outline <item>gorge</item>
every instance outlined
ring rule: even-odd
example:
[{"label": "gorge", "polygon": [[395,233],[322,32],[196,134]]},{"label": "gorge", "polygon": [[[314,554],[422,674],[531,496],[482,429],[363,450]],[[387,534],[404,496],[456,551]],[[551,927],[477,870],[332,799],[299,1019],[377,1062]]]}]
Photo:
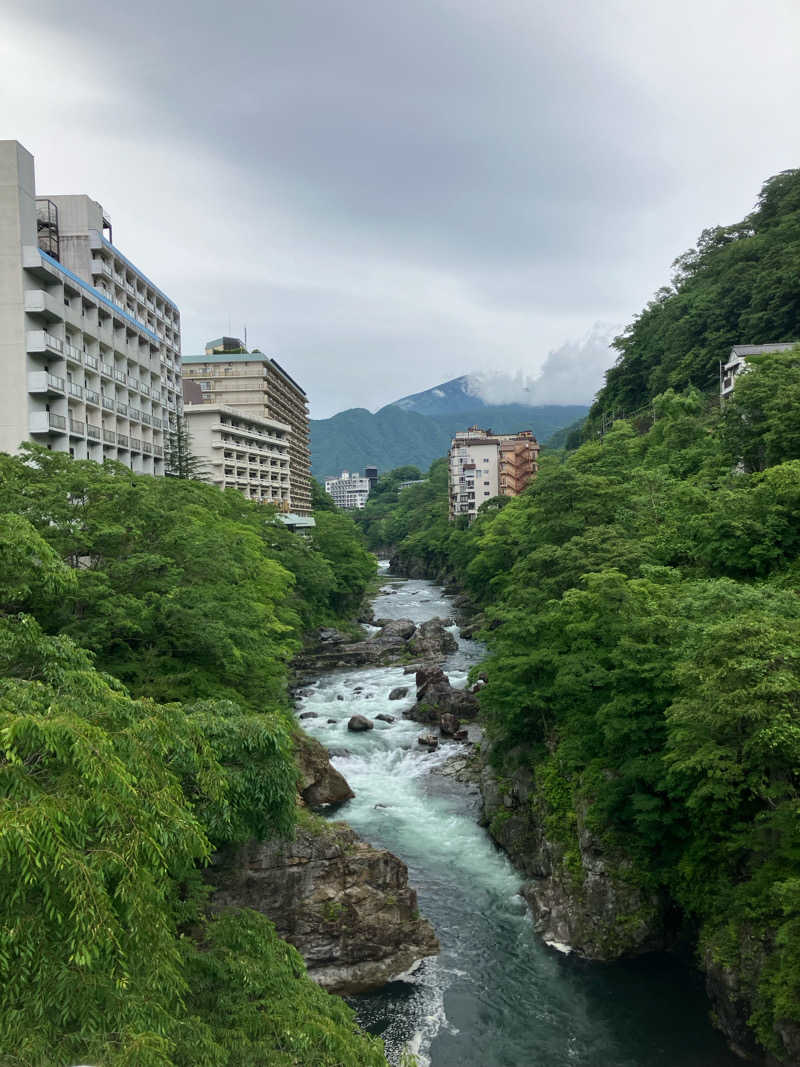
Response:
[{"label": "gorge", "polygon": [[[414,704],[413,678],[402,665],[385,665],[331,666],[303,688],[296,707],[304,728],[330,750],[335,768],[343,774],[356,796],[333,811],[373,845],[395,852],[408,866],[410,883],[417,889],[420,913],[432,923],[442,949],[376,990],[352,998],[361,1024],[384,1039],[390,1063],[399,1064],[406,1049],[430,1067],[525,1065],[603,1065],[607,1067],[730,1067],[737,1062],[708,1021],[708,1006],[699,976],[687,965],[663,954],[612,963],[591,963],[547,946],[535,931],[520,889],[524,880],[479,824],[481,801],[476,785],[459,781],[449,772],[453,758],[476,750],[443,739],[434,753],[416,744],[424,725],[402,717]],[[454,602],[429,580],[394,580],[383,570],[386,582],[373,604],[380,620],[410,619],[419,624],[434,617],[453,618]],[[448,626],[458,646],[446,655],[443,666],[454,687],[465,687],[468,669],[484,655],[482,646],[461,636],[457,624]],[[357,712],[374,721],[373,730],[356,733],[347,730],[348,719]],[[407,695],[390,700],[389,693],[405,688]],[[481,737],[474,723],[468,725],[471,737]]]}]

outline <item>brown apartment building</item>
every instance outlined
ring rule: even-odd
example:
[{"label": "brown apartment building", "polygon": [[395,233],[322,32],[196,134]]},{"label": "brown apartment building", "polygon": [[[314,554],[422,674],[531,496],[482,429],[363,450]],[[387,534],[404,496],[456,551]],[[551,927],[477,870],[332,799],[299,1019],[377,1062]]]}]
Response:
[{"label": "brown apartment building", "polygon": [[185,390],[192,404],[207,403],[272,420],[288,426],[290,496],[286,508],[297,515],[311,514],[310,454],[308,401],[305,391],[277,361],[256,350],[248,352],[238,338],[223,337],[207,343],[204,355],[182,357]]}]

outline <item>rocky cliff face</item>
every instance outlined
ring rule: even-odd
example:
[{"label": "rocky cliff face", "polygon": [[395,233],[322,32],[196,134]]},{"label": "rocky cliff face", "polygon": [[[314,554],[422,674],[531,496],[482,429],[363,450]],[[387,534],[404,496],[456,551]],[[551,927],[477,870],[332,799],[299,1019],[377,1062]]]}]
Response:
[{"label": "rocky cliff face", "polygon": [[643,890],[632,878],[631,864],[622,856],[608,854],[590,832],[579,815],[574,841],[568,844],[548,837],[543,816],[533,801],[533,782],[531,773],[524,765],[501,780],[485,762],[480,781],[484,802],[484,813],[491,835],[505,849],[526,878],[522,892],[529,905],[536,930],[547,942],[595,960],[607,960],[664,948],[663,906],[658,897]]},{"label": "rocky cliff face", "polygon": [[312,644],[294,659],[294,667],[301,675],[313,677],[321,672],[340,667],[381,666],[406,663],[412,660],[439,662],[457,647],[455,639],[446,628],[448,621],[434,618],[418,626],[409,619],[384,620],[379,631],[372,636],[359,641],[353,641],[352,636],[330,628],[318,630]]},{"label": "rocky cliff face", "polygon": [[389,851],[370,847],[347,825],[304,819],[293,841],[255,842],[217,854],[208,879],[217,887],[211,905],[216,909],[247,906],[268,916],[275,924],[279,935],[297,947],[306,961],[310,976],[331,992],[349,994],[376,988],[408,969],[421,958],[438,953],[439,945],[431,925],[419,916],[415,891],[408,886],[407,866]]}]

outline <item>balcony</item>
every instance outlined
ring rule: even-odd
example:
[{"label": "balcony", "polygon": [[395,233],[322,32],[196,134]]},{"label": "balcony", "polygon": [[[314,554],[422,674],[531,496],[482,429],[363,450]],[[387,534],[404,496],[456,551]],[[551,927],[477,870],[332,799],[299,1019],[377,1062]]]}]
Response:
[{"label": "balcony", "polygon": [[102,434],[104,442],[112,445],[116,443],[116,434],[113,430],[103,429]]},{"label": "balcony", "polygon": [[85,435],[86,424],[82,421],[69,417],[69,435],[72,437],[76,437],[83,438]]},{"label": "balcony", "polygon": [[128,404],[117,402],[115,406],[118,414],[124,417],[128,417],[129,409],[127,405]]},{"label": "balcony", "polygon": [[140,382],[139,386],[139,390],[143,395],[147,396],[151,396],[151,391],[150,386]]},{"label": "balcony", "polygon": [[125,372],[117,369],[118,370],[114,370],[114,377],[119,383],[126,384],[126,376]]},{"label": "balcony", "polygon": [[139,410],[129,406],[128,412],[128,416],[132,421],[141,422],[141,413]]},{"label": "balcony", "polygon": [[66,433],[66,417],[52,412],[45,411],[31,412],[30,418],[29,429],[31,434],[46,434],[55,433],[62,434]]},{"label": "balcony", "polygon": [[103,392],[101,395],[102,408],[107,411],[111,412],[115,412],[115,403],[114,398]]},{"label": "balcony", "polygon": [[69,343],[65,342],[64,347],[64,351],[67,361],[80,366],[83,362],[83,354],[80,349]]},{"label": "balcony", "polygon": [[93,356],[88,354],[84,354],[83,361],[86,367],[92,370],[97,371],[99,366],[99,362],[97,358]]},{"label": "balcony", "polygon": [[113,369],[110,365],[103,362],[101,362],[100,366],[100,370],[101,376],[109,379],[113,379],[114,374]]},{"label": "balcony", "polygon": [[40,316],[48,321],[62,321],[64,317],[64,310],[63,299],[54,297],[42,290],[27,290],[24,295],[24,309],[27,314]]},{"label": "balcony", "polygon": [[65,380],[61,377],[56,376],[44,371],[39,372],[30,372],[28,375],[28,392],[34,394],[56,395],[65,396]]},{"label": "balcony", "polygon": [[117,433],[117,442],[118,446],[127,449],[129,446],[129,440],[128,436],[120,433]]},{"label": "balcony", "polygon": [[150,442],[144,441],[142,443],[142,450],[144,454],[148,455],[152,455],[153,451],[153,446]]},{"label": "balcony", "polygon": [[95,275],[104,275],[108,277],[112,277],[112,270],[108,263],[101,259],[97,258],[92,258],[92,273]]},{"label": "balcony", "polygon": [[142,452],[142,443],[141,439],[132,436],[130,439],[130,445],[131,451],[136,452]]},{"label": "balcony", "polygon": [[87,388],[85,390],[85,400],[86,404],[98,407],[100,406],[100,395],[97,391]]},{"label": "balcony", "polygon": [[138,390],[139,386],[139,378],[129,375],[127,378],[127,384],[132,388]]},{"label": "balcony", "polygon": [[28,331],[26,338],[26,343],[27,351],[32,354],[48,354],[60,357],[63,355],[63,351],[64,341],[45,331]]},{"label": "balcony", "polygon": [[102,432],[100,427],[87,423],[87,439],[99,441],[102,439]]},{"label": "balcony", "polygon": [[154,454],[156,457],[163,458],[164,452],[163,447],[159,445],[154,445]]},{"label": "balcony", "polygon": [[84,396],[84,389],[75,383],[69,381],[68,386],[68,391],[71,397],[82,400]]}]

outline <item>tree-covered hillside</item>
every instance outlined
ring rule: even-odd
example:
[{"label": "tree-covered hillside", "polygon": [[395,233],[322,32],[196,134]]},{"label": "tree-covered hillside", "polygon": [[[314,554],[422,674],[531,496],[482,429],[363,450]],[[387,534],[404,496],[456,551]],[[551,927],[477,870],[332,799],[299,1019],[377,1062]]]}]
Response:
[{"label": "tree-covered hillside", "polygon": [[607,374],[605,384],[591,410],[590,423],[596,424],[604,413],[633,413],[667,388],[684,389],[691,385],[705,391],[717,385],[719,364],[727,359],[733,344],[759,344],[800,340],[800,169],[778,173],[764,184],[753,212],[737,223],[704,229],[696,246],[675,260],[672,283],[663,287],[614,344],[620,358]]},{"label": "tree-covered hillside", "polygon": [[408,464],[426,469],[434,459],[447,453],[454,432],[475,424],[501,432],[515,432],[521,429],[532,429],[542,443],[551,435],[585,415],[587,407],[579,405],[554,405],[535,407],[514,404],[477,406],[472,409],[424,415],[391,404],[373,415],[365,409],[351,409],[324,420],[311,420],[312,470],[317,479],[339,474],[343,470],[360,471],[369,463],[384,471]]},{"label": "tree-covered hillside", "polygon": [[[488,679],[480,701],[500,787],[522,773],[533,782],[531,817],[560,851],[564,884],[579,896],[586,879],[578,831],[617,861],[617,877],[647,893],[694,940],[702,967],[722,977],[732,1011],[775,1056],[797,1062],[800,1019],[800,441],[800,350],[761,359],[737,381],[734,398],[720,413],[698,390],[666,391],[653,401],[657,421],[644,433],[626,421],[570,454],[545,455],[537,480],[517,499],[488,501],[471,527],[447,521],[447,470],[435,464],[425,485],[371,502],[360,517],[372,545],[393,543],[397,568],[458,579],[484,613],[488,658],[481,666]],[[638,916],[618,914],[617,934]]]},{"label": "tree-covered hillside", "polygon": [[343,619],[359,601],[375,570],[348,517],[321,513],[313,539],[297,538],[275,522],[270,510],[200,482],[142,477],[117,464],[98,465],[29,446],[20,457],[0,456],[0,1062],[22,1067],[91,1063],[112,1067],[230,1067],[258,1063],[295,1067],[386,1064],[380,1043],[357,1030],[350,1009],[306,978],[303,961],[263,916],[245,910],[210,918],[201,870],[214,850],[226,844],[289,834],[296,818],[297,773],[286,687],[287,664],[306,627]]}]

